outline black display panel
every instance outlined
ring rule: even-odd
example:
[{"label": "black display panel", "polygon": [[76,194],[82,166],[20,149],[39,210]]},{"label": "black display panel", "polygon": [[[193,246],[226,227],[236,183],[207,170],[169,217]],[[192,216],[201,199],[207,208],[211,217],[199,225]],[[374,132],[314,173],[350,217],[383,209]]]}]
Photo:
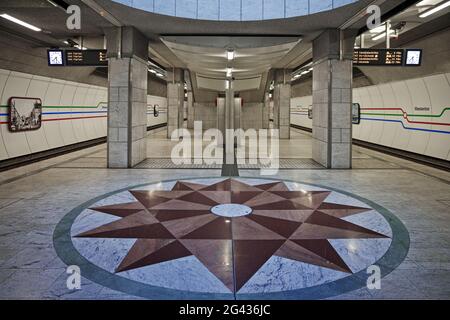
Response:
[{"label": "black display panel", "polygon": [[107,55],[107,50],[94,50],[90,49],[88,50],[66,50],[65,53],[66,62],[66,66],[108,66]]},{"label": "black display panel", "polygon": [[403,66],[405,52],[404,49],[355,49],[353,59],[353,64],[357,66]]},{"label": "black display panel", "polygon": [[65,62],[64,56],[64,52],[63,50],[55,49],[49,49],[51,50],[47,50],[47,54],[48,66],[64,66],[64,60]]}]

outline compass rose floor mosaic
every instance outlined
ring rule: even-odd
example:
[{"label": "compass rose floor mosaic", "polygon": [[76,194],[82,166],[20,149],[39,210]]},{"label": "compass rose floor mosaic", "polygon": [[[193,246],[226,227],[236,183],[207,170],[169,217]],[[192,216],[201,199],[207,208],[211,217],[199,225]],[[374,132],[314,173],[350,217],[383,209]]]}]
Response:
[{"label": "compass rose floor mosaic", "polygon": [[407,233],[400,221],[387,210],[358,196],[325,187],[289,181],[254,178],[201,178],[158,182],[123,189],[92,200],[73,210],[63,218],[55,230],[54,245],[59,256],[67,265],[80,265],[84,277],[111,289],[146,298],[165,299],[280,299],[327,298],[366,286],[368,267],[375,264],[381,268],[382,277],[388,274],[402,262],[408,249]]}]

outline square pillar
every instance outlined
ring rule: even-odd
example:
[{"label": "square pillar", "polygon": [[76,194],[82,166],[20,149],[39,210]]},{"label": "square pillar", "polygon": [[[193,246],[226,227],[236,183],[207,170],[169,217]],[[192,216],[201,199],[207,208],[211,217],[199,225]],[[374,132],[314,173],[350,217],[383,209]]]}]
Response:
[{"label": "square pillar", "polygon": [[265,93],[264,98],[263,111],[262,124],[262,128],[265,129],[269,129],[270,125],[270,98],[269,93]]},{"label": "square pillar", "polygon": [[183,128],[184,120],[184,102],[185,98],[184,91],[184,71],[181,69],[174,69],[170,75],[167,76],[169,81],[167,85],[167,113],[168,111],[167,120],[167,137],[171,139],[172,132],[177,129]]},{"label": "square pillar", "polygon": [[216,100],[216,107],[217,113],[216,111],[217,121],[217,125],[216,126],[218,130],[222,133],[223,137],[225,137],[225,102],[225,98],[221,97],[217,97]]},{"label": "square pillar", "polygon": [[352,51],[353,45],[348,45],[351,41],[351,37],[347,38],[338,30],[327,30],[318,37],[313,43],[313,62],[314,66],[313,73],[313,159],[327,168],[333,168],[346,169],[351,168],[352,152],[352,124],[351,117],[352,95]]},{"label": "square pillar", "polygon": [[187,91],[187,128],[189,129],[193,129],[194,127],[194,108],[193,93],[189,91],[188,93]]},{"label": "square pillar", "polygon": [[[147,39],[136,30],[130,27],[114,28],[107,30],[109,66],[108,73],[108,124],[107,155],[109,168],[131,168],[146,158],[147,96],[147,61],[144,57],[148,56]],[[119,38],[128,39],[122,42],[123,50],[119,53],[116,43]]]},{"label": "square pillar", "polygon": [[285,69],[276,69],[274,72],[274,77],[275,85],[273,95],[274,128],[275,129],[279,129],[279,139],[290,139],[290,113],[291,95],[291,91],[290,76],[291,70]]}]

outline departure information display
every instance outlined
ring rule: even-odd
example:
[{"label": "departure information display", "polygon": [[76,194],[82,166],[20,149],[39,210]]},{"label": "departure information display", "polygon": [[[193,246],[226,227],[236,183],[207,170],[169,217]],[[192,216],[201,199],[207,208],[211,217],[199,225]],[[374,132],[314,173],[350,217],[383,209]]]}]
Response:
[{"label": "departure information display", "polygon": [[108,66],[107,55],[107,50],[66,50],[65,53],[66,62],[65,66]]},{"label": "departure information display", "polygon": [[367,66],[403,66],[405,53],[404,49],[355,49],[354,54],[353,61],[354,65]]}]

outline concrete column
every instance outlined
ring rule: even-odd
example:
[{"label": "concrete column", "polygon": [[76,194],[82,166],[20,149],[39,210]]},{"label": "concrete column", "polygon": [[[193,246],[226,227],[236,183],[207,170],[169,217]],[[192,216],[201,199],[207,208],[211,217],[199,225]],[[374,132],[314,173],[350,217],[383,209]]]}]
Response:
[{"label": "concrete column", "polygon": [[313,41],[313,61],[314,65],[313,74],[313,159],[327,168],[351,168],[352,152],[352,129],[351,116],[352,94],[352,54],[354,37],[345,35],[338,30],[327,30]]},{"label": "concrete column", "polygon": [[[224,111],[225,119],[225,130],[230,129],[234,129],[234,121],[235,101],[234,96],[233,81],[230,80],[230,84],[225,92],[225,113]],[[234,136],[229,136],[226,131],[225,138],[225,160],[227,164],[232,164],[234,161],[234,152],[235,140]]]},{"label": "concrete column", "polygon": [[275,85],[273,97],[274,101],[274,128],[279,130],[279,135],[280,139],[290,139],[290,113],[291,95],[290,72],[289,70],[275,70]]},{"label": "concrete column", "polygon": [[147,110],[147,74],[148,40],[134,28],[129,27],[106,29],[107,45],[109,64],[108,75],[109,79],[108,102],[108,148],[107,155],[109,168],[131,168],[146,158]]},{"label": "concrete column", "polygon": [[225,129],[234,129],[234,113],[235,105],[234,92],[233,88],[232,81],[229,82],[231,83],[225,94]]},{"label": "concrete column", "polygon": [[167,123],[167,137],[170,138],[172,133],[174,130],[182,128],[184,123],[184,71],[178,68],[173,70],[168,74],[167,95],[167,110],[168,114]]},{"label": "concrete column", "polygon": [[265,93],[264,98],[263,110],[262,123],[262,128],[264,129],[268,129],[270,125],[270,100],[269,93]]},{"label": "concrete column", "polygon": [[234,124],[234,129],[238,129],[243,128],[242,119],[242,98],[234,98],[234,121],[233,126]]},{"label": "concrete column", "polygon": [[188,93],[187,91],[187,128],[189,129],[193,129],[194,127],[194,109],[193,92],[189,91]]},{"label": "concrete column", "polygon": [[221,97],[217,97],[219,98],[216,98],[216,110],[217,110],[216,114],[217,118],[217,128],[222,134],[224,138],[225,136],[225,98]]}]

